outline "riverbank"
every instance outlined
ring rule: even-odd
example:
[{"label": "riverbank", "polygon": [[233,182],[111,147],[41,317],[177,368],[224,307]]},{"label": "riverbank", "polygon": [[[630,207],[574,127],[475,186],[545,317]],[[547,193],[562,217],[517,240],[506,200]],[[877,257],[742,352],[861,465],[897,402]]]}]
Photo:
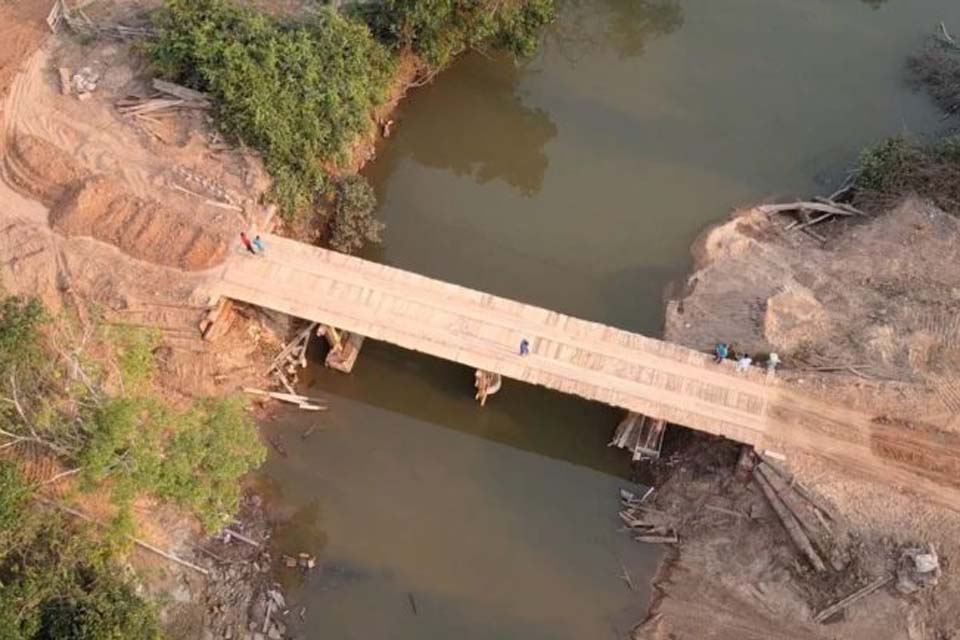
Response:
[{"label": "riverbank", "polygon": [[[925,201],[908,198],[891,210],[818,227],[817,238],[790,228],[790,218],[756,209],[739,212],[729,221],[706,231],[693,248],[695,268],[681,297],[667,305],[666,338],[705,351],[721,339],[750,354],[778,353],[783,363],[777,375],[814,393],[919,428],[957,432],[952,390],[960,373],[955,351],[960,275],[941,266],[960,261],[960,222]],[[786,471],[835,513],[829,550],[841,560],[822,572],[811,571],[786,536],[783,527],[750,477],[735,478],[736,450],[722,443],[700,442],[668,463],[673,466],[655,504],[685,520],[681,546],[657,582],[658,597],[649,619],[635,634],[637,638],[695,637],[714,638],[928,638],[953,632],[960,595],[956,581],[946,576],[936,588],[904,595],[891,585],[819,625],[811,622],[816,613],[881,576],[896,574],[904,550],[933,546],[942,559],[956,555],[960,515],[912,496],[909,488],[874,484],[809,456],[784,448]]]},{"label": "riverbank", "polygon": [[[39,297],[61,322],[97,327],[101,323],[157,332],[162,344],[154,353],[159,370],[158,393],[177,407],[203,396],[219,396],[247,386],[264,387],[274,383],[263,374],[290,328],[290,319],[255,309],[234,308],[219,323],[216,342],[202,340],[198,332],[209,301],[195,298],[194,292],[233,247],[237,229],[264,230],[277,224],[276,208],[265,203],[270,183],[260,158],[245,149],[226,146],[204,106],[139,111],[155,97],[149,64],[135,42],[79,37],[64,31],[52,38],[45,23],[50,3],[33,1],[0,8],[0,20],[8,37],[0,47],[3,139],[0,144],[3,160],[0,205],[2,276],[5,293]],[[229,528],[237,535],[212,538],[202,535],[191,517],[151,502],[139,504],[134,518],[142,541],[201,568],[184,568],[134,548],[128,560],[149,593],[162,604],[161,617],[173,637],[277,637],[287,634],[272,574],[282,560],[265,552],[272,529],[255,493],[248,491],[242,510]],[[390,133],[390,114],[422,69],[415,55],[400,54],[384,100],[369,116],[366,128],[336,165],[325,167],[331,176],[354,173],[374,156],[376,143]],[[86,9],[99,24],[140,24],[157,3],[105,2]],[[54,470],[31,479],[62,493],[70,488]],[[317,234],[306,218],[284,232],[315,240]],[[263,605],[274,600],[273,619]]]}]

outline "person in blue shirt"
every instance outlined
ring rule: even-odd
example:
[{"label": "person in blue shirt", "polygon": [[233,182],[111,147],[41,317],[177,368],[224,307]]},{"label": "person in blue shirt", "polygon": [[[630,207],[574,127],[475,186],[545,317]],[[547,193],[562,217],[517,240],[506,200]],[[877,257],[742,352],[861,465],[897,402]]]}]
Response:
[{"label": "person in blue shirt", "polygon": [[521,340],[519,353],[521,356],[525,356],[529,354],[529,341],[525,338]]},{"label": "person in blue shirt", "polygon": [[714,355],[714,359],[715,363],[720,364],[723,360],[727,358],[729,354],[729,345],[725,343],[719,343],[715,346]]}]

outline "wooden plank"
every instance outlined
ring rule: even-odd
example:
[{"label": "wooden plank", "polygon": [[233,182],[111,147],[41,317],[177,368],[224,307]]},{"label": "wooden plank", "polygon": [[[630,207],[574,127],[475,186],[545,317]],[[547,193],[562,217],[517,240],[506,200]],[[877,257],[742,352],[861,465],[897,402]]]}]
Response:
[{"label": "wooden plank", "polygon": [[153,87],[158,91],[168,94],[189,102],[204,103],[208,106],[210,105],[209,95],[177,84],[154,78],[152,82]]},{"label": "wooden plank", "polygon": [[820,623],[826,620],[835,614],[868,595],[880,589],[893,580],[893,575],[888,575],[878,578],[862,588],[854,592],[837,602],[825,608],[814,616],[814,621]]},{"label": "wooden plank", "polygon": [[786,506],[766,479],[759,471],[755,470],[753,477],[759,486],[793,542],[816,570],[821,572],[826,570],[825,566],[796,519]]}]

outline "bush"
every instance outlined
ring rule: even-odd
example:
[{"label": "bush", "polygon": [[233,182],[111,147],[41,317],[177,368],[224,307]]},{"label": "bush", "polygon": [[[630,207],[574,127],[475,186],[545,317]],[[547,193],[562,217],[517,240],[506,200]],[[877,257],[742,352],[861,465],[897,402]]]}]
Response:
[{"label": "bush", "polygon": [[169,0],[157,16],[158,40],[149,47],[157,72],[170,79],[212,94],[218,107],[220,128],[260,151],[274,179],[273,196],[288,217],[309,209],[324,186],[324,163],[341,161],[355,137],[369,130],[371,110],[383,100],[393,63],[386,50],[373,39],[367,27],[327,6],[306,24],[284,25],[265,15],[233,5],[226,0]]},{"label": "bush", "polygon": [[954,215],[960,214],[960,141],[952,137],[930,145],[924,145],[903,137],[895,137],[865,150],[860,157],[856,182],[856,201],[862,208],[887,209],[906,195],[915,194],[932,201],[943,210]]},{"label": "bush", "polygon": [[488,42],[520,56],[530,55],[536,50],[541,29],[555,18],[554,0],[510,0],[502,3],[489,0],[386,0],[369,12],[368,21],[380,37],[396,47],[412,49],[436,71],[446,66],[460,53]]},{"label": "bush", "polygon": [[16,512],[16,520],[0,516],[0,612],[0,640],[126,640],[130,638],[159,640],[161,635],[154,609],[139,597],[109,553],[91,537],[88,530],[71,526],[53,512],[25,508],[31,492],[25,480],[10,462],[1,462],[0,470],[0,508],[7,516]]},{"label": "bush", "polygon": [[153,353],[161,343],[161,336],[159,330],[119,325],[110,325],[103,338],[110,344],[116,358],[124,390],[129,394],[145,391],[151,382],[156,371],[156,361]]},{"label": "bush", "polygon": [[45,314],[42,306],[37,299],[27,299],[17,296],[6,296],[0,302],[0,375],[5,378],[17,369],[36,365],[42,357],[42,350],[40,346],[40,329],[45,319]]},{"label": "bush", "polygon": [[333,248],[344,253],[351,253],[363,247],[366,242],[379,243],[384,225],[375,219],[376,197],[370,184],[360,175],[351,175],[341,181],[334,213],[330,221],[329,241]]},{"label": "bush", "polygon": [[858,163],[857,176],[857,187],[873,190],[882,190],[890,179],[899,173],[904,163],[914,156],[912,146],[904,137],[893,137],[879,144],[865,149],[861,152]]},{"label": "bush", "polygon": [[124,518],[131,501],[140,493],[148,493],[190,509],[208,531],[218,531],[227,516],[238,510],[240,494],[239,478],[265,461],[266,452],[257,436],[255,424],[246,412],[243,399],[238,397],[200,400],[186,412],[177,412],[149,399],[113,399],[98,409],[91,421],[91,431],[79,458],[88,486],[96,486],[109,477],[112,495],[121,509],[119,517]]},{"label": "bush", "polygon": [[[32,496],[33,491],[13,464],[6,460],[0,460],[0,549],[7,547],[6,534],[14,530],[21,521],[24,515],[24,510],[29,500]],[[0,638],[4,637],[0,632]]]},{"label": "bush", "polygon": [[156,491],[157,495],[192,508],[208,531],[215,531],[223,525],[224,520],[238,509],[241,490],[238,479],[247,472],[261,465],[266,460],[266,450],[258,439],[256,425],[246,411],[246,402],[242,397],[234,396],[221,399],[209,399],[199,402],[190,412],[181,416],[167,445]]}]

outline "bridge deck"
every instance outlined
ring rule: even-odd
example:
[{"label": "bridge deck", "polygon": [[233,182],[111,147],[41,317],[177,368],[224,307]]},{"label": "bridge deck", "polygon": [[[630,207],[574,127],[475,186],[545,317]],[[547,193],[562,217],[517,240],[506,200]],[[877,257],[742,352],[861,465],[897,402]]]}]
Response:
[{"label": "bridge deck", "polygon": [[[732,363],[713,364],[709,356],[687,348],[352,257],[275,236],[265,236],[266,257],[233,254],[221,270],[211,293],[330,325],[472,367],[615,406],[763,448],[787,445],[935,494],[951,486],[949,502],[956,506],[952,488],[960,473],[960,440],[946,448],[942,439],[877,423],[864,414],[827,404],[788,388],[756,369],[742,375],[735,372]],[[522,358],[517,351],[522,339],[530,341],[530,354]]]}]

